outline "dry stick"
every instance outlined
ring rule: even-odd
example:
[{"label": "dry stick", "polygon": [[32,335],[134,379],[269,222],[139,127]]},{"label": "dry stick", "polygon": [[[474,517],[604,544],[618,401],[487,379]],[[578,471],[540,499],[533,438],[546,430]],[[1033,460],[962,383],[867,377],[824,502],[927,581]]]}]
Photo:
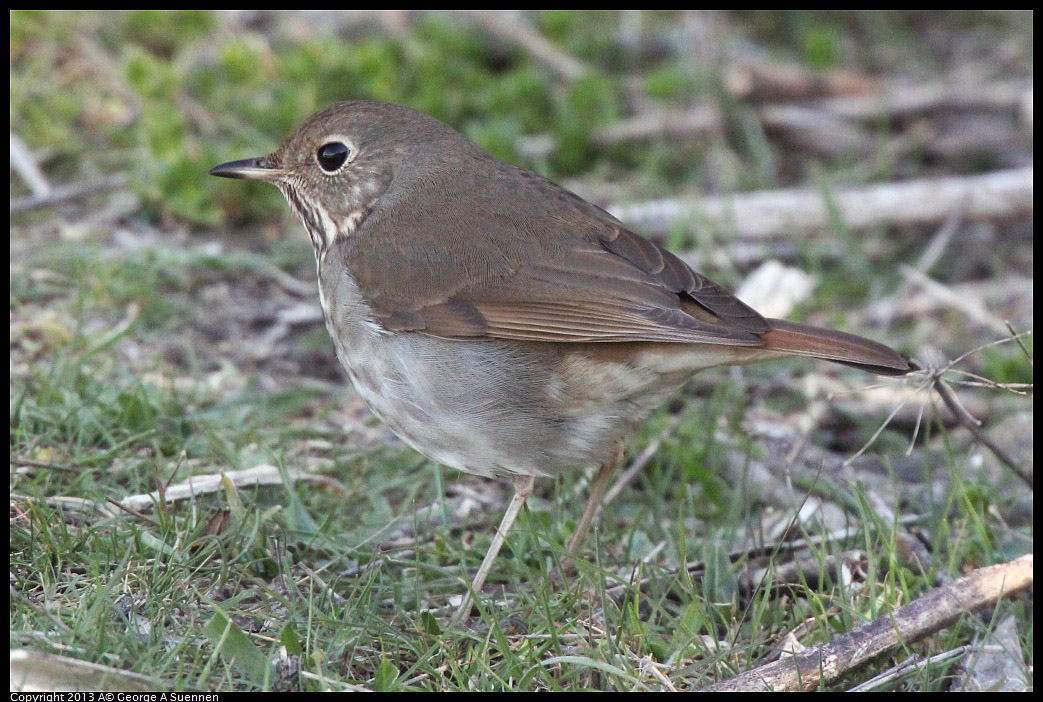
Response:
[{"label": "dry stick", "polygon": [[551,43],[530,25],[499,12],[473,10],[464,12],[474,23],[490,35],[499,40],[522,49],[537,63],[561,79],[569,83],[590,72],[588,66]]},{"label": "dry stick", "polygon": [[849,153],[868,153],[874,148],[874,140],[869,133],[858,125],[826,111],[801,105],[784,104],[780,105],[766,105],[760,108],[759,115],[764,128],[771,135],[780,135],[797,146],[828,157],[833,158]]},{"label": "dry stick", "polygon": [[[808,81],[792,85],[776,85],[784,94],[774,96],[784,102],[760,105],[759,114],[766,128],[788,132],[799,141],[820,151],[833,155],[872,146],[870,135],[853,124],[853,120],[891,115],[895,116],[956,106],[1011,110],[1020,108],[1026,92],[1032,92],[1025,82],[982,86],[977,89],[926,84],[895,86],[881,90],[868,90],[870,81],[852,81],[846,88],[861,95],[797,103],[784,101],[804,97],[803,93],[826,87],[816,77],[808,76]],[[625,142],[670,138],[692,138],[711,133],[719,133],[723,128],[723,116],[717,104],[707,104],[683,110],[655,110],[620,121],[597,130],[591,137],[595,145],[606,147]],[[763,101],[764,90],[748,97]],[[742,94],[746,89],[735,87]]]},{"label": "dry stick", "polygon": [[918,671],[932,664],[937,665],[965,655],[975,650],[986,650],[990,647],[979,648],[976,644],[967,644],[919,661],[911,656],[902,662],[881,674],[850,689],[849,692],[862,692],[871,691],[886,684],[890,683],[913,672]]},{"label": "dry stick", "polygon": [[85,472],[90,469],[76,467],[69,465],[56,464],[11,456],[9,460],[10,464],[18,466],[51,470],[73,473],[80,473]]},{"label": "dry stick", "polygon": [[933,279],[925,273],[904,265],[899,265],[899,271],[907,283],[921,288],[924,293],[951,308],[959,310],[975,322],[1001,334],[1007,331],[1007,326],[1003,320],[991,314],[982,304],[972,297],[966,294],[959,294],[945,285]]},{"label": "dry stick", "polygon": [[[858,320],[851,320],[850,324],[854,327],[859,327],[859,321],[877,324],[883,327],[895,319],[920,319],[932,316],[941,310],[953,307],[948,300],[939,297],[922,288],[918,288],[907,280],[903,285],[910,285],[910,293],[901,299],[901,305],[896,308],[893,302],[899,297],[892,297],[869,304],[859,315]],[[962,283],[950,284],[949,289],[959,296],[982,300],[987,308],[999,308],[1012,304],[1018,304],[1030,299],[1033,286],[1033,279],[1011,274],[1003,277]]]},{"label": "dry stick", "polygon": [[757,590],[763,587],[777,589],[807,587],[811,591],[820,591],[829,583],[842,583],[846,588],[858,574],[863,579],[868,566],[868,558],[865,552],[859,549],[855,549],[836,554],[830,554],[821,558],[816,553],[780,564],[770,564],[756,568],[744,567],[739,571],[738,578],[740,591],[747,596],[751,596]]},{"label": "dry stick", "polygon": [[122,506],[134,510],[148,509],[158,503],[163,505],[225,490],[225,480],[237,488],[261,486],[283,485],[287,479],[293,482],[302,481],[317,482],[342,492],[344,487],[334,479],[287,468],[285,478],[277,467],[266,464],[260,464],[246,469],[191,476],[183,482],[149,493],[126,496],[119,501]]},{"label": "dry stick", "polygon": [[35,195],[18,198],[10,198],[10,214],[16,214],[44,207],[56,205],[68,201],[122,188],[130,181],[126,173],[117,173],[101,177],[96,180],[68,185],[54,187],[45,195]]},{"label": "dry stick", "polygon": [[892,85],[881,91],[854,96],[834,97],[816,101],[811,105],[849,119],[874,119],[882,116],[899,117],[936,110],[956,108],[965,109],[1014,110],[1020,109],[1026,93],[1032,90],[1032,80],[970,86],[938,83],[902,85]]},{"label": "dry stick", "polygon": [[1031,367],[1033,364],[1033,357],[1021,339],[1021,334],[1017,333],[1010,321],[1005,320],[1005,325],[1010,333],[1012,339],[1014,339],[1021,349],[1025,356]]},{"label": "dry stick", "polygon": [[1033,555],[1028,554],[1009,563],[981,568],[947,585],[937,588],[894,612],[883,616],[830,642],[753,669],[703,689],[704,691],[735,692],[812,690],[819,686],[832,683],[856,667],[886,653],[895,647],[908,645],[955,623],[965,615],[994,605],[1000,598],[1011,595],[1031,586],[1033,581]]},{"label": "dry stick", "polygon": [[[650,442],[642,452],[604,495],[601,501],[601,508],[611,503],[630,482],[640,473],[659,450],[664,442],[677,428],[684,417],[683,412],[673,416],[657,437]],[[598,514],[602,511],[599,507]]]},{"label": "dry stick", "polygon": [[1031,394],[1027,391],[1034,388],[1034,383],[1000,383],[976,374],[965,371],[954,369],[950,369],[950,373],[977,379],[975,380],[950,380],[951,384],[963,387],[968,387],[1004,390],[1019,396],[1027,397]]},{"label": "dry stick", "polygon": [[113,690],[146,691],[159,689],[162,685],[161,681],[151,677],[105,665],[54,654],[25,648],[10,651],[10,669],[11,689],[21,691],[56,690]]},{"label": "dry stick", "polygon": [[106,502],[123,511],[147,523],[155,529],[161,529],[160,524],[140,512],[125,506],[115,499],[110,497],[106,497]]},{"label": "dry stick", "polygon": [[883,224],[923,224],[943,221],[958,209],[967,218],[1006,218],[1033,212],[1033,167],[1026,167],[976,176],[921,179],[838,190],[826,198],[820,190],[802,188],[709,197],[659,200],[609,207],[612,214],[648,235],[667,235],[678,221],[697,220],[718,228],[729,229],[739,237],[766,238],[792,230],[826,229],[837,215],[850,229],[861,230]]},{"label": "dry stick", "polygon": [[[847,467],[853,464],[853,462],[861,456],[875,443],[877,439],[905,405],[915,398],[915,395],[904,399],[892,409],[886,418],[880,424],[876,430],[862,446],[862,447],[842,463],[842,467]],[[918,392],[928,385],[925,383],[923,387],[917,389]],[[919,426],[919,417],[916,425]],[[912,440],[915,441],[915,434]]]},{"label": "dry stick", "polygon": [[[591,142],[598,148],[608,148],[622,143],[643,142],[664,139],[680,141],[693,140],[724,133],[724,116],[718,104],[708,103],[684,109],[654,109],[600,128],[591,133]],[[786,134],[793,140],[818,152],[833,156],[871,147],[872,141],[869,134],[856,125],[825,111],[794,105],[776,105],[762,107],[759,113],[766,129]],[[553,139],[547,135],[527,137],[530,152],[539,153],[553,148]]]},{"label": "dry stick", "polygon": [[[963,214],[960,209],[950,214],[937,229],[931,240],[921,253],[917,261],[911,268],[927,276],[935,264],[939,261],[958,230],[963,220]],[[912,285],[911,281],[907,278],[896,291],[876,304],[883,312],[882,327],[889,328],[893,320],[895,312],[910,292]]]},{"label": "dry stick", "polygon": [[596,130],[591,136],[591,141],[597,146],[604,148],[623,143],[649,141],[663,138],[684,139],[693,139],[710,134],[722,133],[724,126],[723,111],[715,104],[710,103],[696,106],[685,110],[659,110],[646,112],[631,118],[619,121]]},{"label": "dry stick", "polygon": [[11,170],[15,171],[29,187],[34,197],[44,197],[51,193],[52,187],[32,153],[21,138],[10,132],[10,162]]},{"label": "dry stick", "polygon": [[[845,527],[822,534],[809,536],[794,540],[784,540],[733,551],[727,554],[727,559],[733,563],[745,559],[749,560],[769,556],[775,557],[828,543],[844,541],[860,536],[864,533],[861,527]],[[649,576],[637,581],[620,583],[609,588],[606,592],[611,598],[618,599],[628,588],[642,588],[653,579]],[[897,526],[907,526],[923,521],[923,515],[914,514],[900,517],[896,520]],[[685,563],[680,570],[693,574],[703,571],[706,563],[699,561],[691,561]]]},{"label": "dry stick", "polygon": [[1031,489],[1033,488],[1033,477],[1019,467],[1011,457],[985,434],[978,423],[957,400],[948,385],[938,377],[934,385],[935,390],[949,409],[957,418],[975,437],[981,443],[991,450],[996,457],[1014,473]]},{"label": "dry stick", "polygon": [[1009,343],[1016,340],[1021,337],[1032,335],[1032,331],[1018,333],[1015,337],[1005,337],[981,344],[961,354],[947,363],[942,370],[947,371],[953,368],[967,358],[986,349]]},{"label": "dry stick", "polygon": [[758,103],[773,101],[788,101],[832,97],[840,95],[880,95],[882,91],[874,79],[864,74],[837,70],[826,72],[813,71],[798,65],[744,59],[732,63],[725,68],[722,77],[723,89],[733,97]]}]

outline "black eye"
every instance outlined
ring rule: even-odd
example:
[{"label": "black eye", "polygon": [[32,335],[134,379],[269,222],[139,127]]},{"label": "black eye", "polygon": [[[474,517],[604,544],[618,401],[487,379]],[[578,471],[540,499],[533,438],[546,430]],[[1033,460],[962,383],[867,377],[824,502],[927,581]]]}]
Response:
[{"label": "black eye", "polygon": [[350,154],[350,150],[348,146],[341,142],[331,142],[320,146],[316,153],[318,162],[322,169],[328,173],[332,173],[338,170],[345,162]]}]

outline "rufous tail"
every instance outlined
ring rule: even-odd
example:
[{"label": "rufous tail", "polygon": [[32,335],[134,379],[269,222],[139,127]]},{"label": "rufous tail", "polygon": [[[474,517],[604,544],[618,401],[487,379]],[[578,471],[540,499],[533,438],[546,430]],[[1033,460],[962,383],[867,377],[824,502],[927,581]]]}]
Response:
[{"label": "rufous tail", "polygon": [[831,361],[857,368],[880,375],[901,376],[920,368],[908,358],[885,345],[856,335],[779,319],[768,319],[772,329],[762,335],[766,349]]}]

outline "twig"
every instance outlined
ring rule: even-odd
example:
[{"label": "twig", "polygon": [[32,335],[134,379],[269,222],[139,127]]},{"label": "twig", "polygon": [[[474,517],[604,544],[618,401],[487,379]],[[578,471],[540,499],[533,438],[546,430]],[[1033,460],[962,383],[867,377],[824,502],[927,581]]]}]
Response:
[{"label": "twig", "polygon": [[60,690],[114,690],[145,691],[159,689],[163,685],[155,678],[91,662],[42,652],[30,649],[11,650],[10,663],[11,689],[21,691]]},{"label": "twig", "polygon": [[960,657],[977,648],[975,644],[967,644],[936,655],[931,656],[925,659],[918,660],[911,656],[899,664],[876,676],[850,689],[849,692],[864,692],[873,690],[907,675],[928,667],[933,664],[938,664],[950,661]]},{"label": "twig", "polygon": [[974,321],[1002,334],[1007,331],[1007,327],[1003,320],[991,314],[976,300],[965,294],[958,294],[943,284],[931,278],[927,274],[905,265],[899,265],[899,270],[905,279],[910,283],[918,286],[931,296],[948,306],[959,310]]},{"label": "twig", "polygon": [[727,67],[722,80],[724,89],[736,98],[758,102],[793,100],[845,95],[879,94],[874,79],[863,74],[844,71],[817,72],[795,64],[782,64],[751,60],[743,60]]},{"label": "twig", "polygon": [[874,142],[868,133],[858,126],[827,111],[798,105],[784,104],[780,105],[766,105],[759,110],[759,115],[766,132],[782,136],[795,145],[827,157],[833,158],[846,154],[867,154],[874,148]]},{"label": "twig", "polygon": [[[964,220],[962,211],[954,211],[940,226],[912,268],[925,275],[929,274],[934,265],[938,262],[959,228],[960,223]],[[905,299],[908,295],[913,284],[907,277],[895,292],[879,302],[877,307],[882,313],[882,326],[889,327],[901,300]]]},{"label": "twig", "polygon": [[1019,467],[1009,455],[986,435],[977,422],[960,404],[944,380],[936,378],[934,385],[935,390],[949,409],[972,434],[981,443],[991,450],[998,460],[1005,465],[1031,489],[1033,485],[1033,477]]},{"label": "twig", "polygon": [[335,679],[327,675],[321,675],[305,670],[300,670],[299,675],[303,678],[308,679],[320,684],[320,689],[326,691],[333,691],[334,686],[338,691],[353,692],[373,692],[373,689],[362,685],[354,684]]},{"label": "twig", "polygon": [[677,414],[671,418],[667,425],[656,438],[652,440],[628,468],[606,492],[602,499],[598,512],[599,515],[602,508],[611,503],[630,482],[640,473],[659,450],[666,439],[677,429],[683,418],[683,414]]},{"label": "twig", "polygon": [[[262,271],[269,276],[279,287],[293,295],[301,297],[307,297],[310,301],[316,292],[316,285],[314,281],[302,281],[273,264],[266,261],[262,267]],[[322,321],[321,313],[317,321]]]},{"label": "twig", "polygon": [[156,521],[137,511],[123,505],[117,500],[110,497],[106,497],[106,501],[115,507],[147,523],[157,529],[161,529],[160,525]]},{"label": "twig", "polygon": [[[823,534],[813,535],[793,540],[785,540],[732,551],[726,556],[731,563],[769,556],[776,557],[829,543],[840,542],[862,536],[866,533],[862,527],[846,527]],[[637,582],[620,583],[607,589],[605,594],[617,600],[627,589],[635,587],[644,587],[652,578],[646,577]],[[918,523],[924,520],[923,515],[913,514],[899,517],[895,522],[900,527]],[[695,574],[705,570],[705,563],[701,561],[692,561],[684,564],[682,570],[690,574]]]},{"label": "twig", "polygon": [[999,389],[1006,390],[1017,395],[1026,396],[1029,394],[1024,390],[1030,390],[1034,387],[1034,383],[1001,383],[972,372],[954,368],[947,368],[947,372],[953,374],[969,378],[972,380],[952,380],[952,384],[968,387],[982,387],[992,389]]},{"label": "twig", "polygon": [[68,185],[53,187],[48,194],[14,198],[10,199],[10,214],[16,214],[44,207],[52,206],[73,200],[125,187],[130,182],[126,173],[117,173],[100,177],[96,180]]},{"label": "twig", "polygon": [[[989,379],[976,381],[968,380],[954,380],[950,382],[954,385],[958,385],[962,387],[971,387],[1004,390],[1019,396],[1028,397],[1030,393],[1026,391],[1034,388],[1034,383],[999,383]],[[973,374],[953,369],[951,372],[956,373],[974,376]]]},{"label": "twig", "polygon": [[1015,341],[1022,337],[1032,335],[1032,331],[1024,331],[1012,337],[1006,337],[981,344],[963,353],[948,363],[944,370],[947,371],[955,366],[967,358],[986,349]]},{"label": "twig", "polygon": [[875,119],[885,115],[892,118],[904,117],[930,111],[955,108],[981,108],[993,110],[1020,110],[1026,91],[1032,89],[1032,81],[1012,81],[1005,83],[992,83],[970,86],[963,84],[926,84],[892,85],[882,91],[856,95],[823,99],[815,102],[815,106],[849,119]]},{"label": "twig", "polygon": [[718,228],[728,228],[739,237],[764,238],[784,233],[788,230],[819,230],[827,228],[837,215],[850,229],[861,230],[884,224],[926,224],[946,220],[954,210],[961,209],[966,218],[1007,218],[1031,213],[1033,209],[1033,167],[1027,167],[974,176],[922,179],[839,190],[827,197],[819,190],[802,188],[719,196],[661,200],[609,207],[611,213],[643,233],[664,236],[680,221],[696,220]]},{"label": "twig", "polygon": [[19,174],[24,182],[28,185],[34,197],[47,197],[53,188],[39,166],[36,159],[21,138],[10,132],[10,164],[12,169]]},{"label": "twig", "polygon": [[[915,286],[905,280],[896,295],[869,304],[859,315],[860,324],[886,326],[897,319],[922,319],[937,314],[939,310],[951,307],[947,302],[922,290],[917,294],[901,295],[902,289]],[[949,289],[959,296],[970,297],[982,300],[987,309],[999,309],[1014,306],[1028,310],[1030,306],[1033,286],[1033,279],[1013,274],[1007,274],[1000,278],[974,281],[949,285]],[[851,320],[852,326],[860,326],[855,320]],[[896,305],[896,299],[902,302]]]},{"label": "twig", "polygon": [[534,61],[561,79],[570,83],[591,71],[586,64],[570,55],[546,39],[527,23],[512,18],[499,11],[468,10],[464,12],[474,23],[490,35],[501,41],[517,47],[529,54]]},{"label": "twig", "polygon": [[[67,635],[72,634],[72,629],[51,611],[49,607],[37,603],[27,597],[15,588],[14,584],[10,585],[9,595],[10,599],[31,609],[41,616],[49,620],[58,629]],[[12,680],[12,691],[14,688],[14,680]],[[48,643],[53,643],[48,639]]]},{"label": "twig", "polygon": [[1031,668],[1026,662],[1018,627],[1018,618],[1011,613],[998,622],[990,623],[989,630],[976,637],[969,656],[958,667],[951,692],[1018,692],[1031,690],[1031,684],[1029,679]]},{"label": "twig", "polygon": [[11,503],[20,502],[32,503],[36,501],[41,501],[50,507],[68,512],[81,514],[89,512],[96,512],[108,517],[113,517],[117,513],[105,503],[73,496],[47,496],[42,498],[16,493],[10,493]]},{"label": "twig", "polygon": [[663,138],[690,139],[723,131],[724,126],[722,112],[716,104],[705,104],[683,110],[660,110],[644,113],[632,118],[619,121],[596,130],[591,136],[592,143],[596,146],[604,148],[627,142],[639,142]]},{"label": "twig", "polygon": [[1033,365],[1033,359],[1032,355],[1028,350],[1021,338],[1021,334],[1017,333],[1010,321],[1005,320],[1005,325],[1010,333],[1012,339],[1014,339],[1023,352],[1030,365]]},{"label": "twig", "polygon": [[81,468],[65,465],[31,460],[12,456],[9,460],[10,464],[18,466],[37,468],[73,473],[81,473],[88,469]]},{"label": "twig", "polygon": [[865,551],[856,549],[836,554],[829,554],[821,558],[816,553],[780,564],[773,564],[753,569],[746,567],[738,574],[739,587],[746,596],[763,587],[775,589],[805,586],[814,591],[820,590],[828,583],[841,583],[847,588],[858,574],[863,581],[869,564]]},{"label": "twig", "polygon": [[[195,497],[199,495],[215,493],[223,489],[223,481],[227,479],[233,486],[242,487],[269,485],[282,485],[285,481],[284,476],[276,466],[261,464],[248,469],[193,476],[183,482],[167,487],[161,494],[158,490],[150,493],[133,495],[122,498],[119,503],[124,507],[136,510],[151,508],[157,501],[165,504]],[[343,489],[338,482],[326,477],[286,468],[286,477],[291,481],[304,481],[319,482],[336,489]]]},{"label": "twig", "polygon": [[[915,395],[904,399],[894,407],[888,415],[880,424],[876,430],[857,452],[856,452],[842,463],[845,468],[849,466],[869,449],[894,418],[907,403],[915,398]],[[927,385],[925,384],[917,389],[917,394]],[[919,425],[919,417],[916,424]]]},{"label": "twig", "polygon": [[703,689],[707,691],[726,692],[782,691],[809,690],[834,682],[854,668],[887,653],[896,647],[908,645],[955,623],[967,614],[993,606],[998,600],[1030,587],[1033,581],[1033,555],[1029,554],[1008,563],[980,568],[944,586],[936,588],[920,598],[853,631],[837,637],[834,641],[750,670]]}]

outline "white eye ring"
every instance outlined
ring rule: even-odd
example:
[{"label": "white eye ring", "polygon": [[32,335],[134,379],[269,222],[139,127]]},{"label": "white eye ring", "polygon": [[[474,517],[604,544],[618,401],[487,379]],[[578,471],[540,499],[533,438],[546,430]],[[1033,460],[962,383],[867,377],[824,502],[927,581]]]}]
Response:
[{"label": "white eye ring", "polygon": [[333,175],[341,171],[346,164],[351,162],[355,158],[356,150],[350,140],[336,135],[330,135],[315,151],[315,160],[325,175]]}]

